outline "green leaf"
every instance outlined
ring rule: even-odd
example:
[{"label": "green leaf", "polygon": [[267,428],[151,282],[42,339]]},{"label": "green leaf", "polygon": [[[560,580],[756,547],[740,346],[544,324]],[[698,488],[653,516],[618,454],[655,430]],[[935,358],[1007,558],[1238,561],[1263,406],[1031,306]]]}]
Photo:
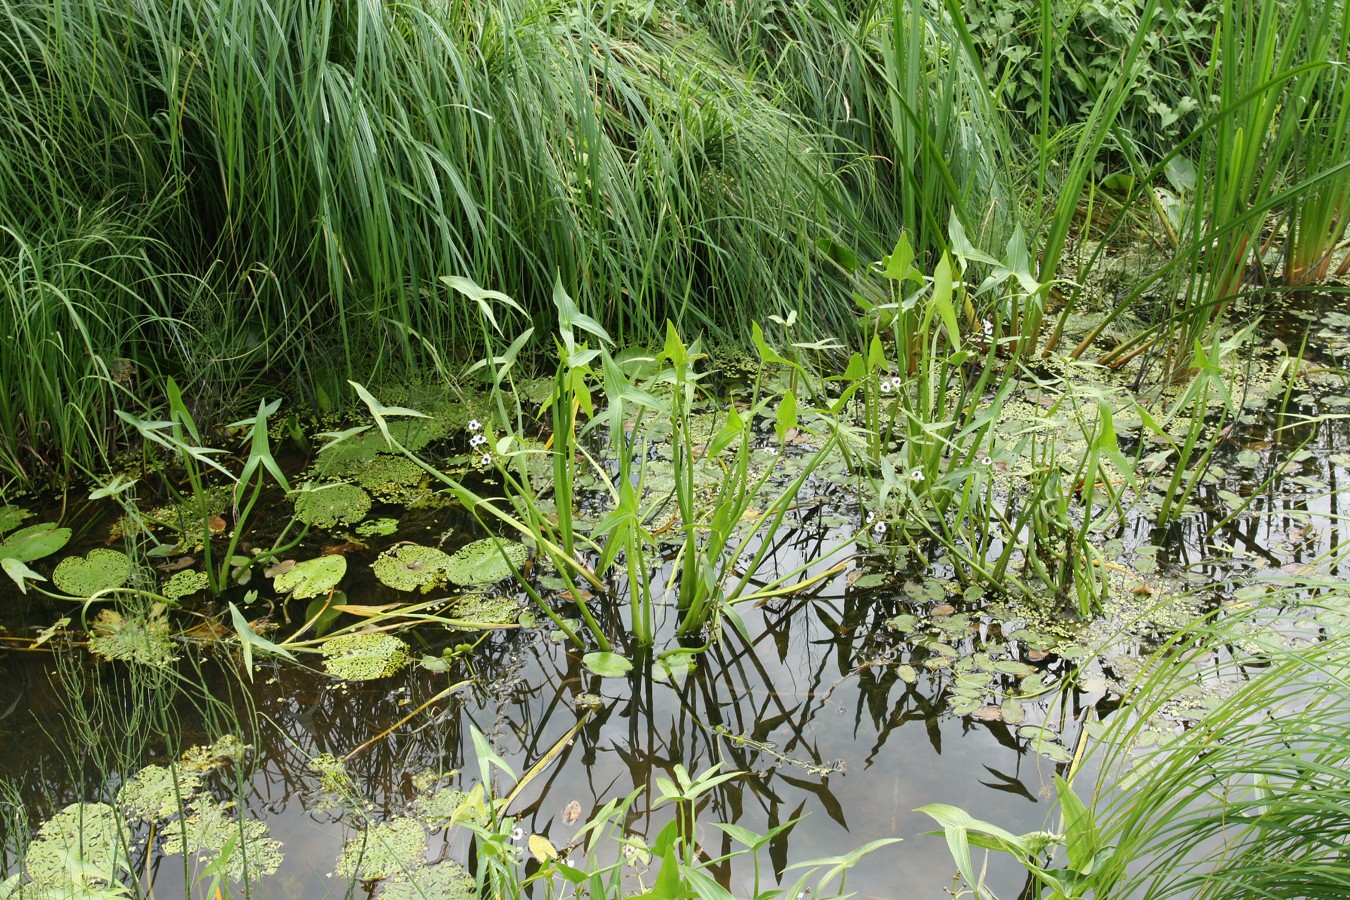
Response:
[{"label": "green leaf", "polygon": [[26,563],[49,555],[61,549],[71,538],[71,529],[58,526],[54,523],[44,522],[16,531],[0,543],[0,559],[7,558]]},{"label": "green leaf", "polygon": [[882,273],[886,278],[899,282],[909,281],[919,284],[923,284],[923,273],[914,265],[915,255],[906,232],[902,231],[892,252],[882,260]]},{"label": "green leaf", "polygon": [[775,413],[775,430],[777,438],[780,442],[784,441],[789,430],[796,428],[798,424],[797,403],[794,393],[789,390],[783,394]]},{"label": "green leaf", "polygon": [[959,351],[959,327],[957,317],[952,303],[953,289],[953,274],[950,256],[945,251],[934,272],[932,301],[945,326],[953,352]]},{"label": "green leaf", "polygon": [[486,301],[494,300],[527,316],[524,309],[510,297],[500,292],[484,289],[471,279],[463,276],[442,276],[441,281],[453,289],[466,296],[477,304],[481,313],[498,333],[501,333],[501,328],[497,321],[492,306]]},{"label": "green leaf", "polygon": [[290,570],[274,578],[274,588],[279,593],[290,593],[293,599],[307,599],[325,595],[338,585],[347,572],[347,559],[339,553],[297,562]]},{"label": "green leaf", "polygon": [[234,627],[239,637],[246,670],[250,680],[252,680],[252,656],[254,648],[267,653],[272,653],[293,661],[297,661],[290,652],[258,635],[250,626],[247,620],[231,601],[228,605]]},{"label": "green leaf", "polygon": [[95,548],[85,557],[74,556],[63,559],[56,567],[52,576],[54,584],[62,591],[73,596],[87,598],[101,591],[122,586],[130,577],[132,569],[131,559],[124,553],[106,548]]},{"label": "green leaf", "polygon": [[602,677],[622,677],[627,675],[633,668],[631,661],[619,654],[611,652],[599,651],[584,654],[582,662],[589,670]]},{"label": "green leaf", "polygon": [[9,577],[15,581],[21,592],[26,593],[27,581],[47,581],[45,577],[34,571],[21,561],[13,558],[2,558],[0,562],[0,566]]}]

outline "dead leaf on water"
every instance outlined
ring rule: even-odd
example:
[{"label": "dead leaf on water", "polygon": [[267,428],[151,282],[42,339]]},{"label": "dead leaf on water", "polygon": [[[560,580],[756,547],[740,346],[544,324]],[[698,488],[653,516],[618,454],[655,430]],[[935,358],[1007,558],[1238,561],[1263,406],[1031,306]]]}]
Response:
[{"label": "dead leaf on water", "polygon": [[196,561],[194,557],[184,556],[175,560],[159,564],[154,567],[158,571],[165,573],[173,573],[187,568],[193,565]]},{"label": "dead leaf on water", "polygon": [[977,720],[992,722],[1001,721],[1003,717],[1003,711],[999,706],[980,706],[970,713],[971,717]]},{"label": "dead leaf on water", "polygon": [[365,617],[373,617],[397,608],[402,604],[395,603],[379,605],[347,604],[336,604],[331,609],[344,613]]},{"label": "dead leaf on water", "polygon": [[282,575],[290,571],[296,564],[296,560],[291,559],[281,561],[270,567],[264,569],[264,573],[265,577],[272,578]]},{"label": "dead leaf on water", "polygon": [[937,618],[952,616],[957,611],[953,605],[946,603],[942,603],[935,606],[930,612],[931,616]]},{"label": "dead leaf on water", "polygon": [[227,527],[227,523],[225,519],[218,515],[210,515],[207,519],[208,530],[213,534],[219,534],[224,532]]},{"label": "dead leaf on water", "polygon": [[579,801],[574,799],[569,802],[564,809],[563,816],[564,823],[568,825],[574,824],[579,818],[581,813],[581,807]]}]

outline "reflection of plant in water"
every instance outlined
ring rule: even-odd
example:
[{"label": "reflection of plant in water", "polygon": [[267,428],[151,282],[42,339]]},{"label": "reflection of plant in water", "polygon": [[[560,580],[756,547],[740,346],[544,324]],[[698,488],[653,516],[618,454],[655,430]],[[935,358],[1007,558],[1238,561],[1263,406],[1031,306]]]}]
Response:
[{"label": "reflection of plant in water", "polygon": [[[1088,723],[1096,742],[1087,755],[1099,773],[1092,798],[1081,800],[1069,784],[1086,768],[1078,758],[1056,786],[1059,823],[1056,830],[1017,835],[944,804],[921,808],[941,825],[959,869],[977,897],[991,897],[971,859],[972,846],[1009,854],[1028,871],[1040,894],[1067,899],[1092,896],[1203,897],[1342,896],[1346,882],[1344,847],[1350,836],[1350,789],[1343,771],[1350,744],[1339,705],[1350,688],[1350,641],[1344,609],[1345,587],[1313,579],[1321,596],[1301,599],[1302,585],[1271,591],[1241,613],[1219,612],[1179,631],[1142,666],[1129,705],[1105,722]],[[1299,635],[1304,619],[1317,622],[1323,638],[1310,642]]]}]

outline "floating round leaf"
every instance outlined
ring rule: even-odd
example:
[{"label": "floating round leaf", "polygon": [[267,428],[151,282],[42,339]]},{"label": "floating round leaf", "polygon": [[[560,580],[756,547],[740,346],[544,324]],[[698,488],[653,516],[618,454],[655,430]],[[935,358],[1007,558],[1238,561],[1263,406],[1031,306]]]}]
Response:
[{"label": "floating round leaf", "polygon": [[448,555],[437,549],[414,544],[402,544],[384,553],[373,562],[372,568],[377,578],[386,585],[397,590],[407,591],[420,590],[425,593],[438,586],[445,584],[451,559]]},{"label": "floating round leaf", "polygon": [[201,592],[208,588],[208,577],[205,572],[186,570],[175,573],[161,586],[160,594],[170,600],[175,600]]},{"label": "floating round leaf", "polygon": [[12,558],[24,563],[47,556],[61,549],[70,540],[71,532],[69,528],[59,527],[54,523],[41,523],[18,530],[0,543],[0,558]]},{"label": "floating round leaf", "polygon": [[339,524],[353,524],[363,520],[371,506],[370,498],[362,488],[350,484],[338,483],[309,489],[300,494],[295,503],[296,517],[301,521],[317,528],[332,528]]},{"label": "floating round leaf", "polygon": [[[529,559],[529,550],[524,544],[497,538],[485,538],[466,545],[451,557],[445,573],[451,582],[462,585],[488,584],[512,576],[512,565],[519,569]],[[511,560],[509,566],[503,554]]]},{"label": "floating round leaf", "polygon": [[336,677],[351,681],[373,680],[394,674],[410,662],[407,644],[396,636],[378,632],[358,632],[338,636],[325,642],[322,650],[327,671]]},{"label": "floating round leaf", "polygon": [[585,654],[582,661],[589,670],[603,677],[622,677],[629,673],[633,667],[631,661],[619,654],[611,652],[598,651]]},{"label": "floating round leaf", "polygon": [[298,562],[288,570],[276,576],[274,586],[278,593],[290,593],[293,599],[308,599],[326,594],[337,586],[346,573],[347,559],[339,554],[334,554]]},{"label": "floating round leaf", "polygon": [[131,572],[131,560],[125,553],[105,548],[95,548],[85,557],[74,556],[63,559],[56,567],[52,575],[53,581],[60,590],[73,596],[89,598],[100,591],[121,586],[129,579]]}]

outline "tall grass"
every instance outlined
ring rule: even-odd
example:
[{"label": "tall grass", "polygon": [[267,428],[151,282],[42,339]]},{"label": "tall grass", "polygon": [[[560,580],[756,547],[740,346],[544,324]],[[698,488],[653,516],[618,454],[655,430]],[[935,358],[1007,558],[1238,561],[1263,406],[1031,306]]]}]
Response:
[{"label": "tall grass", "polygon": [[[126,388],[149,404],[161,400],[162,375],[175,375],[199,408],[231,404],[255,376],[287,376],[296,393],[326,408],[340,402],[347,383],[409,374],[427,362],[426,350],[468,352],[479,330],[475,313],[439,277],[464,275],[519,299],[536,325],[550,322],[554,278],[623,345],[660,338],[668,318],[685,334],[706,331],[744,342],[743,322],[796,313],[803,332],[849,335],[854,274],[907,230],[925,270],[947,252],[953,217],[979,247],[1016,247],[1043,289],[1001,329],[1018,355],[1057,343],[1063,320],[1043,342],[1040,331],[1081,216],[1110,170],[1124,163],[1135,177],[1116,227],[1172,163],[1190,162],[1198,175],[1182,206],[1174,261],[1157,271],[1181,297],[1152,310],[1146,333],[1114,354],[1118,362],[1164,332],[1189,360],[1194,338],[1209,340],[1214,314],[1239,294],[1271,213],[1287,218],[1289,278],[1319,278],[1344,227],[1346,103],[1340,71],[1347,41],[1342,3],[1222,4],[1212,40],[1195,52],[1186,97],[1214,97],[1197,130],[1154,166],[1129,129],[1160,37],[1193,38],[1199,21],[1158,0],[1139,3],[1134,41],[1113,51],[1112,72],[1075,111],[1040,103],[1035,122],[1016,117],[1013,82],[1054,92],[1056,54],[1083,36],[1046,0],[1022,32],[1031,72],[993,66],[961,3],[899,0],[638,4],[578,0],[378,3],[206,0],[148,3],[0,0],[0,266],[8,299],[0,309],[15,392],[0,410],[4,471],[25,481],[97,456],[118,438],[108,396]],[[1105,319],[1139,302],[1159,282],[1148,279]]]},{"label": "tall grass", "polygon": [[[735,65],[676,9],[647,12],[570,3],[410,4],[263,3],[258,0],[181,0],[166,4],[8,2],[0,10],[0,75],[6,86],[0,211],[10,292],[3,332],[34,319],[28,246],[60,254],[43,269],[63,272],[73,245],[47,230],[102,210],[144,257],[140,271],[127,271],[130,252],[114,248],[105,290],[83,292],[86,318],[103,319],[124,340],[108,349],[91,340],[79,353],[150,362],[204,385],[235,380],[261,367],[302,373],[302,387],[327,404],[344,376],[408,373],[421,364],[422,338],[441,349],[467,349],[478,322],[457,296],[437,288],[441,274],[469,274],[520,297],[534,314],[549,308],[550,285],[558,274],[583,307],[627,343],[660,334],[668,317],[691,329],[736,334],[743,319],[793,311],[824,331],[847,325],[838,277],[817,265],[815,243],[837,233],[851,193],[816,135],[767,88]],[[26,381],[8,417],[13,424],[64,418],[56,445],[85,460],[87,447],[65,433],[86,427]],[[45,368],[71,384],[90,374],[74,353],[51,351]],[[140,346],[127,308],[147,306],[157,325]],[[42,348],[60,324],[48,316],[18,348]],[[11,423],[11,449],[48,442]],[[104,408],[91,416],[87,446],[110,422]],[[32,461],[13,460],[6,467],[31,478]]]}]

